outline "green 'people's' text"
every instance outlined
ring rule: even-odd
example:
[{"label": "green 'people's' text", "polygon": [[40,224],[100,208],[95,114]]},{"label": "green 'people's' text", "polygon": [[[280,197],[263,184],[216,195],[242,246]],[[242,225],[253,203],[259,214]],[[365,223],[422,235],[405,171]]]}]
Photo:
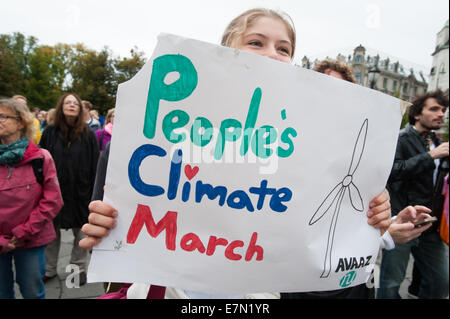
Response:
[{"label": "green 'people's' text", "polygon": [[[219,161],[224,153],[226,143],[240,143],[239,152],[241,156],[245,156],[250,149],[258,158],[268,158],[275,154],[282,158],[288,158],[294,151],[293,138],[298,137],[295,129],[291,127],[284,129],[280,135],[272,125],[266,125],[256,128],[262,97],[262,91],[258,86],[252,94],[247,116],[244,124],[233,118],[225,119],[221,122],[214,150],[214,158]],[[155,137],[161,100],[162,101],[176,102],[188,98],[194,91],[198,84],[198,73],[191,60],[182,55],[163,55],[154,60],[148,95],[143,133],[146,138],[151,139]],[[186,133],[175,133],[175,130],[186,127],[190,122],[190,116],[184,110],[173,110],[166,114],[162,121],[162,130],[166,139],[173,144],[184,142],[187,138]],[[204,117],[197,117],[192,123],[189,137],[192,143],[200,147],[205,147],[214,139],[214,131],[212,122]],[[165,81],[167,75],[174,72],[179,74],[178,79],[170,84]],[[282,110],[282,120],[286,119],[286,110]]]}]

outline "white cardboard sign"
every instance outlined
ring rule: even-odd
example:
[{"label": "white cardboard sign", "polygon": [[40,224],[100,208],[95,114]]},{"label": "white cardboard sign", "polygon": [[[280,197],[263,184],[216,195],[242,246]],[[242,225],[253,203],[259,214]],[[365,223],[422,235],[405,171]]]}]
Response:
[{"label": "white cardboard sign", "polygon": [[217,294],[332,290],[365,283],[371,274],[379,249],[379,232],[368,225],[366,214],[370,200],[383,191],[392,165],[404,102],[379,92],[316,72],[236,50],[163,33],[152,57],[133,79],[118,86],[115,125],[107,173],[105,200],[119,211],[118,227],[94,250],[88,275],[89,281],[140,282]]}]

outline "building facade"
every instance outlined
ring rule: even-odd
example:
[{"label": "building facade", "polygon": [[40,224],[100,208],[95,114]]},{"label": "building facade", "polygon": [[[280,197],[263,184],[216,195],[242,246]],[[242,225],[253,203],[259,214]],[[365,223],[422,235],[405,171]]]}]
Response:
[{"label": "building facade", "polygon": [[[448,19],[443,28],[438,32],[436,42],[436,46],[435,50],[432,54],[433,59],[432,66],[430,73],[430,79],[428,89],[428,91],[432,91],[439,88],[448,94],[449,90],[449,23]],[[449,124],[449,109],[447,109],[445,116],[445,121],[438,133],[445,134],[448,138]]]},{"label": "building facade", "polygon": [[448,19],[445,25],[437,35],[436,46],[435,50],[432,54],[433,59],[432,66],[430,73],[430,78],[428,90],[432,91],[438,88],[444,91],[448,91],[449,89],[449,27],[449,23]]},{"label": "building facade", "polygon": [[[379,55],[373,56],[366,54],[366,50],[361,44],[353,50],[353,55],[345,56],[340,54],[335,58],[352,66],[358,84],[378,90],[382,92],[399,98],[406,101],[412,101],[415,97],[427,92],[428,84],[422,72],[415,72],[412,68],[407,70],[397,61],[391,61],[389,58],[381,59]],[[302,60],[302,67],[311,69],[317,61],[312,62],[305,56]]]}]

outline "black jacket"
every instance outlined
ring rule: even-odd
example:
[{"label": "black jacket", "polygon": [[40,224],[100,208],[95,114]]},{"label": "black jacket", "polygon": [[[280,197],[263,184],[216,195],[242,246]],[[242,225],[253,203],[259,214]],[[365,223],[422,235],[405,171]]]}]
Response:
[{"label": "black jacket", "polygon": [[[392,215],[396,215],[403,209],[409,205],[421,205],[432,209],[434,194],[440,191],[434,187],[433,177],[436,166],[432,157],[428,154],[427,143],[420,135],[417,130],[410,126],[401,131],[399,137],[393,167],[388,181],[387,188],[391,196]],[[442,212],[442,205],[437,211],[433,211],[432,215],[439,217]],[[434,136],[433,141],[436,146],[440,145],[442,141]],[[442,173],[442,164],[445,162],[441,160],[440,171]],[[444,174],[439,174],[440,176],[444,176]]]},{"label": "black jacket", "polygon": [[97,139],[95,135],[87,126],[80,138],[67,145],[64,141],[63,135],[57,127],[50,125],[44,131],[40,142],[40,146],[48,150],[54,159],[62,195],[64,201],[64,205],[57,217],[54,220],[55,226],[65,229],[76,228],[81,228],[88,220],[89,211],[88,206],[91,199],[96,172],[96,168],[99,154],[99,149]]},{"label": "black jacket", "polygon": [[104,189],[106,178],[107,169],[110,149],[110,141],[105,146],[100,155],[97,166],[97,171],[92,197],[92,201],[103,200],[104,194]]}]

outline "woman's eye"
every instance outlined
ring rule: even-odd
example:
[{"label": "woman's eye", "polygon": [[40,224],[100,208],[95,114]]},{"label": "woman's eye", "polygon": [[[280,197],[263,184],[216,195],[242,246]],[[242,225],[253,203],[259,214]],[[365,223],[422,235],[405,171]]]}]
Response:
[{"label": "woman's eye", "polygon": [[260,41],[250,41],[248,44],[252,46],[261,46],[262,45]]},{"label": "woman's eye", "polygon": [[286,48],[279,48],[280,51],[288,55],[290,55],[290,50]]}]

